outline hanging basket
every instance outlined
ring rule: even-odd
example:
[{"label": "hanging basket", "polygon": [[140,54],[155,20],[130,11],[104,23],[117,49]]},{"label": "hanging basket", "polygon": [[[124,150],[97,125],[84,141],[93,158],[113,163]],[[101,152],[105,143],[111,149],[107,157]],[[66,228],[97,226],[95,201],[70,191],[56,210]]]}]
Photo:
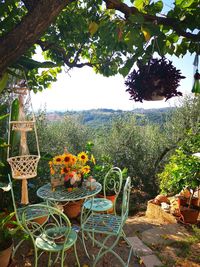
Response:
[{"label": "hanging basket", "polygon": [[19,131],[23,131],[28,132],[26,131],[31,131],[33,130],[35,121],[11,121],[12,126],[12,130]]},{"label": "hanging basket", "polygon": [[148,99],[147,98],[143,100],[150,101],[160,101],[164,99],[165,97],[166,96],[159,95],[155,93],[152,93],[151,97],[150,95]]},{"label": "hanging basket", "polygon": [[140,61],[138,61],[138,70],[133,70],[128,76],[125,81],[125,84],[127,88],[126,90],[130,95],[130,99],[131,99],[137,102],[143,102],[143,100],[152,101],[156,101],[165,99],[167,100],[173,97],[182,95],[182,93],[177,90],[181,79],[186,77],[182,76],[180,70],[178,70],[173,66],[171,61],[168,60],[164,57],[159,59],[155,58],[151,58],[145,65]]},{"label": "hanging basket", "polygon": [[11,157],[7,159],[11,167],[12,173],[12,177],[15,179],[25,179],[32,178],[36,176],[37,176],[37,167],[40,157],[36,155],[25,155],[21,156]]}]

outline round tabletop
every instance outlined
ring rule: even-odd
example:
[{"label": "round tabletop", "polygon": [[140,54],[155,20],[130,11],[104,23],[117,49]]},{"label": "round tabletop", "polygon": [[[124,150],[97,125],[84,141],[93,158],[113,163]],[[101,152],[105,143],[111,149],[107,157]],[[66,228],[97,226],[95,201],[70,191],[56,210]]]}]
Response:
[{"label": "round tabletop", "polygon": [[96,188],[92,190],[89,189],[84,186],[83,186],[79,188],[75,188],[75,189],[71,191],[67,191],[67,190],[64,186],[60,186],[56,187],[54,191],[53,191],[50,183],[44,185],[37,190],[37,196],[45,200],[60,202],[64,202],[73,201],[84,199],[90,197],[92,197],[100,192],[102,188],[102,186],[100,183],[96,182]]}]

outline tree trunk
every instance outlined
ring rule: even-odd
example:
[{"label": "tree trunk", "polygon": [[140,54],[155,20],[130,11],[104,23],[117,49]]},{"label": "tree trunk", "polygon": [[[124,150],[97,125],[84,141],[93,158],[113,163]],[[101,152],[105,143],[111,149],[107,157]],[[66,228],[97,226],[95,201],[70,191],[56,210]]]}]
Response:
[{"label": "tree trunk", "polygon": [[25,53],[44,33],[50,25],[59,14],[65,6],[74,1],[75,0],[41,0],[36,3],[35,7],[31,9],[24,17],[21,22],[14,27],[12,31],[1,37],[0,38],[0,77],[5,70]]}]

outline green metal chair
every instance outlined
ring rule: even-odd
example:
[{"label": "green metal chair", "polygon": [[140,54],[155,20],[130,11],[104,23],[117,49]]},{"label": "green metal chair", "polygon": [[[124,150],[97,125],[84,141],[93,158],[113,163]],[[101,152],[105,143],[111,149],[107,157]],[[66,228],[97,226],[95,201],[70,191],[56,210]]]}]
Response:
[{"label": "green metal chair", "polygon": [[[118,197],[121,190],[123,176],[122,178],[122,173],[121,169],[117,167],[112,167],[105,176],[103,186],[103,198],[92,198],[84,202],[82,212],[82,216],[84,216],[84,211],[85,209],[96,212],[106,212],[111,209],[113,208],[114,213],[116,214],[116,201]],[[115,196],[115,198],[113,202],[110,200],[105,197],[107,197],[107,193],[108,191],[112,192]]]},{"label": "green metal chair", "polygon": [[[24,227],[29,234],[29,235],[32,240],[34,246],[35,256],[35,267],[40,266],[38,264],[40,256],[45,252],[49,252],[48,266],[54,266],[56,262],[60,259],[60,266],[63,267],[66,254],[65,252],[72,247],[74,248],[75,255],[78,266],[80,265],[76,249],[76,245],[77,235],[76,231],[71,228],[71,224],[69,220],[65,214],[61,211],[51,206],[44,205],[38,204],[33,205],[29,205],[29,208],[24,210],[22,214],[22,223]],[[38,208],[42,212],[48,212],[48,214],[42,223],[38,223],[35,219],[29,220],[29,212],[34,213]],[[57,254],[53,261],[52,257],[52,252]]]},{"label": "green metal chair", "polygon": [[[27,210],[28,217],[27,219],[29,220],[34,219],[38,219],[43,218],[48,215],[48,210],[42,210],[40,209],[36,206],[34,210],[33,209],[29,209],[29,205],[23,205],[21,208],[17,207],[17,202],[15,198],[12,181],[10,175],[11,174],[8,174],[8,178],[9,182],[8,187],[9,185],[9,190],[11,190],[11,194],[13,207],[15,214],[17,225],[21,226],[21,229],[24,234],[28,234],[28,233],[24,227],[22,221],[22,215],[25,209],[26,210]],[[22,238],[13,248],[12,258],[14,258],[16,253],[18,249],[24,241],[25,239]],[[46,201],[45,203],[42,204],[46,204]],[[35,265],[36,267],[36,262]]]},{"label": "green metal chair", "polygon": [[[99,247],[99,251],[98,251],[97,255],[94,255],[95,260],[92,266],[96,266],[97,262],[107,253],[111,253],[116,256],[123,266],[128,266],[130,261],[133,250],[123,230],[123,228],[128,217],[129,206],[129,202],[131,186],[131,181],[130,177],[128,177],[125,184],[123,191],[123,195],[121,215],[96,213],[92,211],[84,222],[82,222],[81,229],[84,234],[95,244]],[[129,256],[126,262],[115,250],[120,238],[122,238],[126,241],[129,246],[130,251],[129,252]],[[83,238],[83,243],[87,256],[88,254],[87,250],[85,246],[85,241]],[[111,240],[111,244],[107,243]]]},{"label": "green metal chair", "polygon": [[[34,261],[34,266],[37,267],[38,265],[38,249],[35,244],[35,241],[32,235],[30,235],[30,230],[28,226],[28,225],[33,223],[39,226],[42,224],[46,223],[49,217],[49,212],[51,208],[47,203],[48,202],[43,202],[39,204],[28,205],[18,208],[16,204],[15,194],[14,194],[12,182],[10,175],[8,174],[9,183],[9,187],[11,191],[13,206],[17,223],[17,224],[21,226],[21,229],[23,233],[31,237],[31,239],[33,243],[35,257]],[[12,258],[14,258],[17,251],[20,246],[21,246],[25,239],[22,238],[15,246],[13,249]],[[72,243],[76,241],[76,237],[77,235],[75,231],[71,231],[72,234],[73,232],[74,241],[72,241]],[[66,217],[68,228],[69,228],[70,224],[68,218],[63,214],[62,216]],[[53,208],[55,212],[62,213],[59,209]],[[75,254],[77,258],[76,248],[75,249]],[[22,219],[23,215],[26,219],[27,220]],[[77,261],[79,265],[78,257]],[[50,260],[49,263],[50,265]]]}]

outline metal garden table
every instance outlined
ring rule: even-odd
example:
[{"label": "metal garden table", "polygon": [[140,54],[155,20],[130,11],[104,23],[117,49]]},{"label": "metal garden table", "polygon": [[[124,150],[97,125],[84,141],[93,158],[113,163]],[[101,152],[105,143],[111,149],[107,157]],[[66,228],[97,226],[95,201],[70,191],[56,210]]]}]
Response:
[{"label": "metal garden table", "polygon": [[53,191],[50,183],[44,185],[37,190],[37,196],[47,201],[54,202],[68,202],[80,200],[84,200],[84,199],[93,197],[94,196],[99,193],[102,189],[102,185],[100,183],[96,182],[96,188],[92,190],[91,190],[87,188],[83,185],[82,187],[78,187],[75,189],[71,191],[67,191],[67,189],[63,187],[65,186],[60,186],[56,187],[55,191]]}]

